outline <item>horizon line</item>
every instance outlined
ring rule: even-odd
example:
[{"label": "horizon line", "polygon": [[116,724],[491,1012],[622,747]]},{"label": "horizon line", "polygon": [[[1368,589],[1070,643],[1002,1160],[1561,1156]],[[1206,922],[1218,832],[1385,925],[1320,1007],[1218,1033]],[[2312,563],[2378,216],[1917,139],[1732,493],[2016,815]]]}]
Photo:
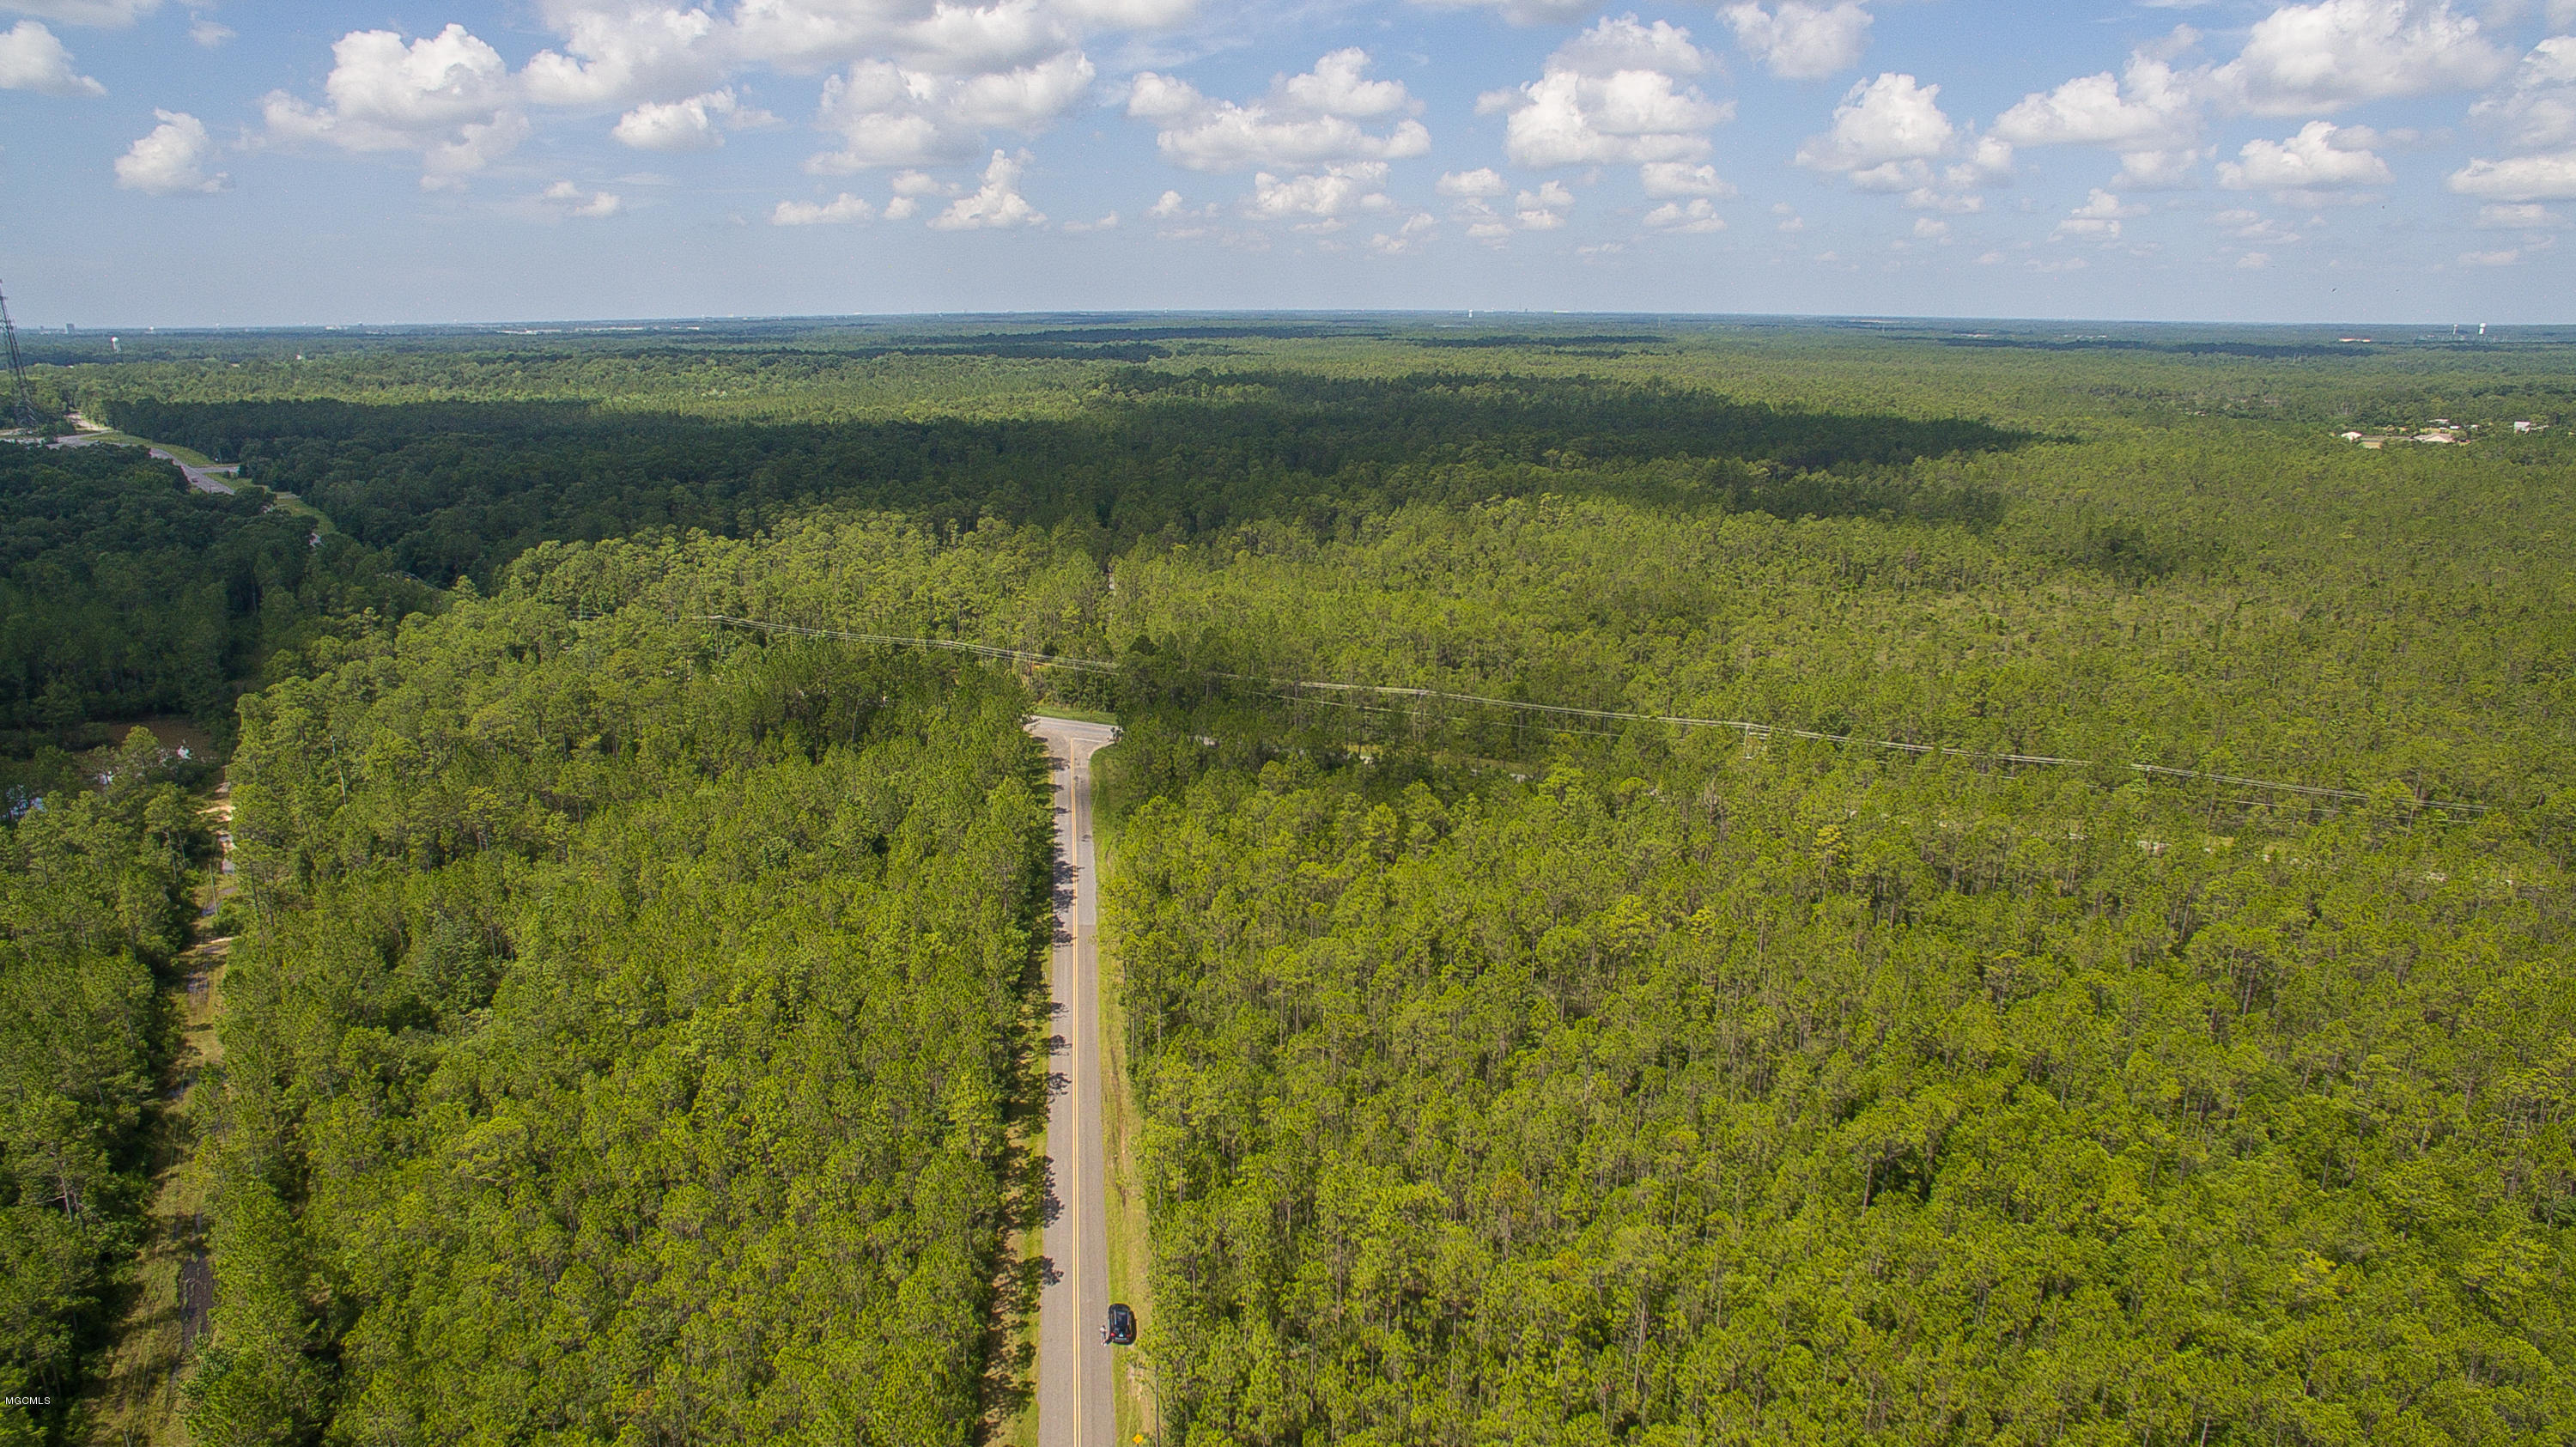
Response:
[{"label": "horizon line", "polygon": [[2245,321],[2066,316],[1986,316],[1946,313],[1663,312],[1659,311],[1486,308],[1101,308],[1023,310],[848,313],[780,313],[323,322],[175,323],[140,322],[87,325],[71,322],[21,322],[16,329],[29,342],[71,337],[291,333],[333,334],[414,332],[601,331],[779,325],[1021,324],[1066,319],[1093,321],[1175,319],[1202,321],[1285,318],[1322,322],[1426,321],[1431,319],[1618,320],[1634,324],[1894,327],[1911,326],[2198,328],[2261,331],[2307,330],[2452,329],[2464,338],[2478,333],[2576,331],[2576,322],[2524,322],[2319,319],[2296,321]]}]

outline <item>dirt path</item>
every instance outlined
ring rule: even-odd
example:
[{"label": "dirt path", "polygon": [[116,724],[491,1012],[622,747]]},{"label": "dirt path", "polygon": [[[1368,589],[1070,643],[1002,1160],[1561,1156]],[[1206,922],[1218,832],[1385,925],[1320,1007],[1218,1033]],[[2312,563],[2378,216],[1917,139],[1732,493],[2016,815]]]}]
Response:
[{"label": "dirt path", "polygon": [[[204,1335],[214,1289],[204,1213],[206,1186],[197,1161],[199,1138],[194,1110],[197,1076],[222,1058],[215,1022],[231,939],[218,937],[199,944],[180,959],[181,978],[170,994],[183,1036],[165,1081],[161,1109],[152,1127],[153,1194],[131,1283],[132,1295],[113,1350],[77,1419],[89,1447],[181,1447],[189,1441],[180,1414],[180,1389],[189,1352]],[[208,809],[229,863],[231,804],[225,785]],[[205,907],[208,916],[233,887],[229,868],[218,868]]]}]

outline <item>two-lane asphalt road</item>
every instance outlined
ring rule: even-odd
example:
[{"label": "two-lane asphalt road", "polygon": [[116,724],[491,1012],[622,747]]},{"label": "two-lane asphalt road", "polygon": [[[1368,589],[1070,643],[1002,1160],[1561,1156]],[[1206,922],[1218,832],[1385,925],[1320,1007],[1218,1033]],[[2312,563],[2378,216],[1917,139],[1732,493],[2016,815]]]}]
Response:
[{"label": "two-lane asphalt road", "polygon": [[1054,764],[1057,804],[1057,936],[1050,975],[1053,998],[1060,1008],[1055,1030],[1068,1044],[1058,1059],[1069,1086],[1051,1101],[1048,1142],[1059,1214],[1046,1229],[1043,1244],[1058,1277],[1041,1291],[1038,1369],[1038,1437],[1041,1447],[1110,1447],[1115,1433],[1111,1348],[1102,1341],[1109,1303],[1097,950],[1098,900],[1091,823],[1090,756],[1117,737],[1112,726],[1038,717],[1027,728],[1046,743]]},{"label": "two-lane asphalt road", "polygon": [[[197,491],[228,495],[236,494],[236,488],[225,478],[238,478],[238,464],[222,464],[201,468],[185,463],[166,450],[146,444],[148,455],[154,459],[170,462],[181,470],[188,486]],[[90,446],[96,439],[88,434],[54,440],[50,445],[60,447]],[[90,431],[105,431],[79,418],[76,412],[72,419],[77,427]]]}]

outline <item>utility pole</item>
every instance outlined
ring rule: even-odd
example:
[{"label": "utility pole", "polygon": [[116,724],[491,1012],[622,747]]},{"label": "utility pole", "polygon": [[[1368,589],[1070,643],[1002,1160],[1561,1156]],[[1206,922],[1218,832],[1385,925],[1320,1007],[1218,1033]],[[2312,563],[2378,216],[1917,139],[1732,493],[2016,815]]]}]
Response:
[{"label": "utility pole", "polygon": [[43,420],[35,407],[13,324],[8,317],[4,293],[0,293],[0,338],[5,338],[5,347],[13,385],[12,424],[32,432],[41,428]]}]

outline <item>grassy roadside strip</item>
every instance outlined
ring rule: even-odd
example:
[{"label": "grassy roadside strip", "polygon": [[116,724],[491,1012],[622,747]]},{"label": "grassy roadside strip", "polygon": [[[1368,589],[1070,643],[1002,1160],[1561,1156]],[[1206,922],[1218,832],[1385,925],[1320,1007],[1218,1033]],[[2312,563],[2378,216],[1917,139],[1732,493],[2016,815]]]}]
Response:
[{"label": "grassy roadside strip", "polygon": [[[1108,1276],[1111,1300],[1131,1305],[1139,1320],[1139,1343],[1115,1357],[1116,1442],[1128,1446],[1160,1443],[1161,1427],[1154,1392],[1152,1348],[1156,1338],[1156,1321],[1150,1281],[1150,1235],[1141,1156],[1143,1123],[1130,1080],[1123,994],[1124,970],[1111,944],[1115,936],[1104,927],[1100,944],[1100,1024],[1104,1053],[1104,1145],[1107,1167]],[[1103,894],[1115,867],[1115,830],[1094,814],[1095,864]]]},{"label": "grassy roadside strip", "polygon": [[[80,433],[81,438],[93,443],[133,446],[149,450],[156,449],[188,466],[210,469],[224,466],[202,452],[181,445],[158,442],[113,429],[86,423]],[[321,532],[333,531],[331,520],[323,513],[293,493],[279,492],[271,489],[271,497],[276,510],[310,519]]]},{"label": "grassy roadside strip", "polygon": [[[1118,717],[1113,713],[1083,708],[1048,699],[1040,702],[1031,710],[1036,717],[1065,719],[1081,722],[1116,726]],[[1024,679],[1036,678],[1042,665],[1025,664],[1017,670]]]},{"label": "grassy roadside strip", "polygon": [[212,468],[223,466],[202,452],[183,446],[153,441],[114,429],[85,429],[79,434],[82,440],[96,444],[121,445],[158,450],[186,465],[201,468]]}]

